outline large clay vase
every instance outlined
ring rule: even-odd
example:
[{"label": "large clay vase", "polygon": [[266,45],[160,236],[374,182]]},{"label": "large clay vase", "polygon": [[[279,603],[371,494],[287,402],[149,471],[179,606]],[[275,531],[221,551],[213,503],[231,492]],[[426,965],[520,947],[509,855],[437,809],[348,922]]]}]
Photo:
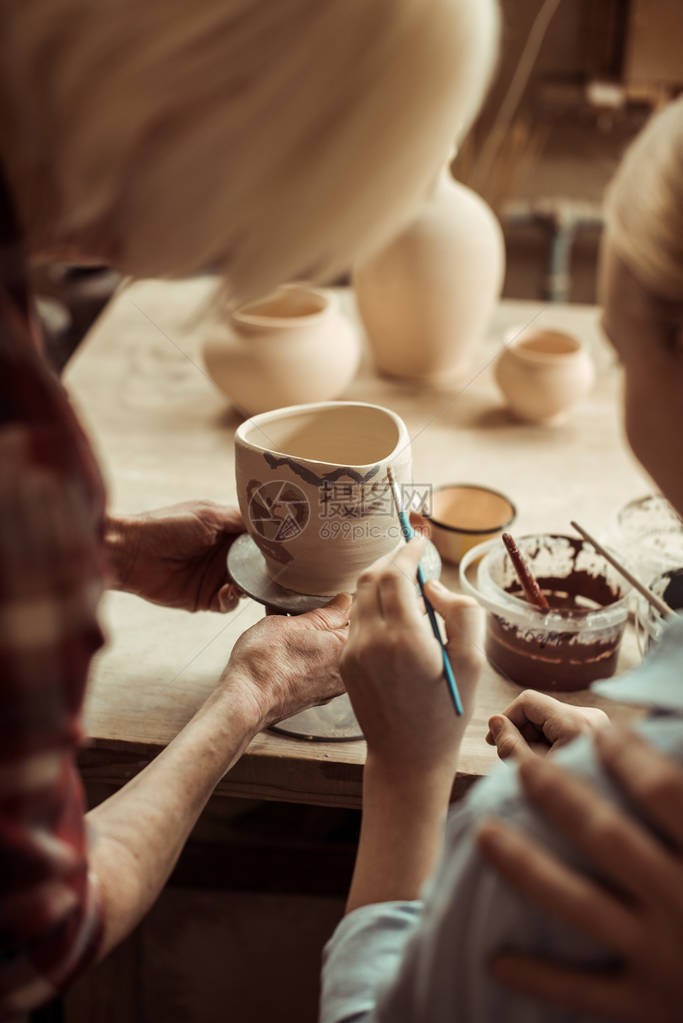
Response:
[{"label": "large clay vase", "polygon": [[416,221],[365,264],[355,269],[353,277],[359,310],[373,352],[377,369],[384,374],[437,384],[461,381],[470,371],[478,343],[485,332],[501,291],[505,264],[503,233],[492,211],[476,193],[454,181],[446,167]]},{"label": "large clay vase", "polygon": [[360,344],[355,330],[340,310],[334,292],[301,284],[285,285],[267,298],[236,310],[225,324],[211,322],[206,326],[207,335],[203,345],[203,357],[209,374],[222,392],[245,414],[252,415],[289,405],[331,399],[341,395],[356,373],[360,356]]},{"label": "large clay vase", "polygon": [[363,403],[327,402],[282,409],[251,418],[239,426],[235,436],[236,481],[239,504],[246,528],[263,554],[268,575],[281,586],[300,593],[325,595],[354,590],[358,575],[377,558],[394,550],[403,540],[385,476],[389,464],[399,486],[411,482],[411,455],[409,434],[403,421],[389,409]]}]

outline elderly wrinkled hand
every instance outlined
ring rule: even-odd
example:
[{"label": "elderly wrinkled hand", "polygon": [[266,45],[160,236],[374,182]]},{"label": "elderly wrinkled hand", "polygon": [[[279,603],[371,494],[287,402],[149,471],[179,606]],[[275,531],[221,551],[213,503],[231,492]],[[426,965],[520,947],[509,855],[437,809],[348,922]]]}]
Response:
[{"label": "elderly wrinkled hand", "polygon": [[237,700],[248,698],[256,707],[256,714],[261,728],[314,705],[322,703],[343,692],[344,687],[340,673],[340,661],[347,637],[351,597],[347,594],[340,594],[324,607],[293,617],[270,615],[247,630],[236,642],[220,686],[231,689]]},{"label": "elderly wrinkled hand", "polygon": [[192,611],[233,611],[242,595],[227,574],[227,555],[231,544],[245,529],[238,509],[208,501],[190,501],[138,515],[108,519],[105,536],[113,575],[113,586],[157,604]]}]

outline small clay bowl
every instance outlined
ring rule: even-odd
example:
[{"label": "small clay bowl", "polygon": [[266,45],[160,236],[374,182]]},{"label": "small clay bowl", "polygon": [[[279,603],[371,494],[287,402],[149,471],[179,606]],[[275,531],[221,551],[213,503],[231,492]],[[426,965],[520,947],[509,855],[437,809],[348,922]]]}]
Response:
[{"label": "small clay bowl", "polygon": [[474,484],[447,484],[433,490],[431,514],[425,516],[431,526],[431,538],[443,560],[457,565],[468,549],[500,534],[512,524],[516,516],[516,507],[505,495],[493,489]]},{"label": "small clay bowl", "polygon": [[561,330],[514,329],[505,335],[505,345],[495,364],[494,374],[511,410],[519,419],[535,423],[561,422],[573,406],[580,402],[593,385],[595,374],[591,358],[581,341]]}]

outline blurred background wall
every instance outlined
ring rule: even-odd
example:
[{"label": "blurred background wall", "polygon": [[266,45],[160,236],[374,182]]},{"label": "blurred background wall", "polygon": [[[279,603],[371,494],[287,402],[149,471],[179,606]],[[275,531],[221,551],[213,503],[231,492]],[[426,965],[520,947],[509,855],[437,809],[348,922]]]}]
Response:
[{"label": "blurred background wall", "polygon": [[454,162],[454,175],[483,195],[502,219],[509,253],[505,297],[538,299],[546,297],[579,302],[595,302],[595,267],[601,224],[600,210],[603,193],[624,149],[653,110],[675,96],[683,86],[683,2],[673,0],[502,0],[504,39],[499,71],[479,120]]}]

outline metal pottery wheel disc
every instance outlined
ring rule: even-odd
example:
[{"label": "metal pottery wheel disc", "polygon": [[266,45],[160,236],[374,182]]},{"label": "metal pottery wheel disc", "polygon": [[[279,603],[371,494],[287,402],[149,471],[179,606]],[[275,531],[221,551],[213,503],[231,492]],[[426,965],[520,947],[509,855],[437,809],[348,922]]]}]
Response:
[{"label": "metal pottery wheel disc", "polygon": [[364,738],[356,718],[349,698],[345,693],[326,704],[310,708],[270,726],[270,730],[292,737],[312,741],[358,741]]},{"label": "metal pottery wheel disc", "polygon": [[[297,615],[324,606],[332,597],[302,594],[283,588],[267,575],[264,557],[251,537],[245,533],[236,539],[228,551],[227,566],[231,579],[248,596],[265,606],[270,613]],[[312,741],[347,741],[364,739],[347,695],[343,694],[324,705],[308,709],[269,727],[275,732]],[[422,563],[425,579],[439,578],[441,570],[441,560],[433,544],[429,540]]]},{"label": "metal pottery wheel disc", "polygon": [[285,588],[273,581],[267,573],[264,557],[249,534],[244,533],[235,540],[229,549],[227,561],[228,572],[232,580],[247,595],[273,612],[290,615],[297,615],[324,606],[332,597],[302,594]]}]

